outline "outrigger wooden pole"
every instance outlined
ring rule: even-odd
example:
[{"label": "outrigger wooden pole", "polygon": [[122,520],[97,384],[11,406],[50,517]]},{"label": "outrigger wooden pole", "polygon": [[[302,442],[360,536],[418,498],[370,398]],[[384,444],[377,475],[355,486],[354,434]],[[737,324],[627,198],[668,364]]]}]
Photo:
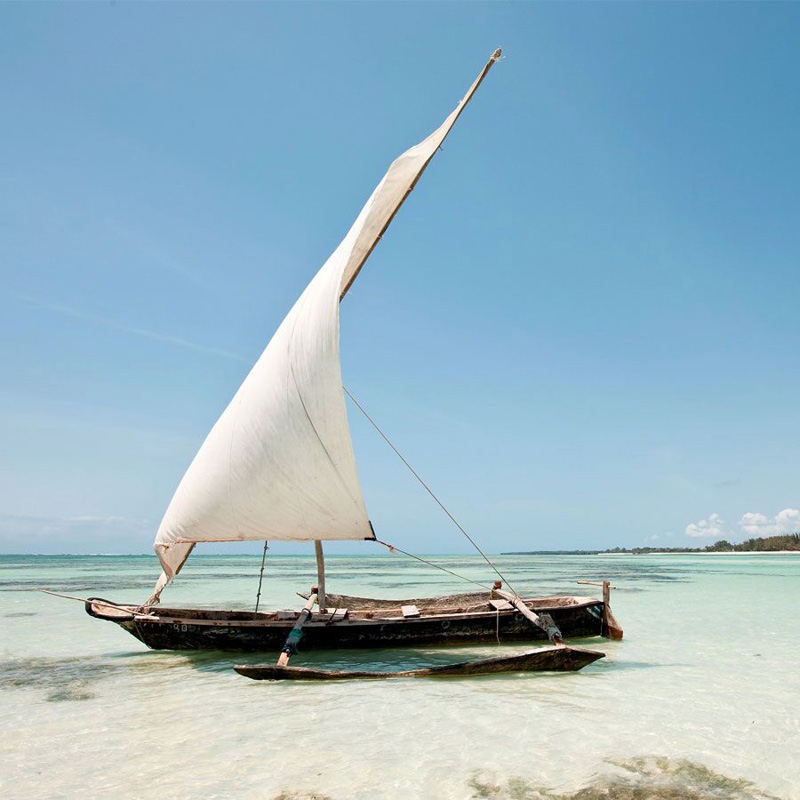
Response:
[{"label": "outrigger wooden pole", "polygon": [[516,607],[519,612],[535,625],[545,632],[552,643],[555,645],[563,646],[563,641],[561,633],[559,629],[549,615],[545,615],[539,616],[526,606],[522,599],[517,596],[501,590],[496,586],[492,591],[507,600]]},{"label": "outrigger wooden pole", "polygon": [[314,587],[305,605],[301,611],[288,636],[277,662],[277,667],[286,667],[291,656],[297,653],[297,645],[302,637],[302,627],[311,618],[311,610],[318,599],[317,588]]}]

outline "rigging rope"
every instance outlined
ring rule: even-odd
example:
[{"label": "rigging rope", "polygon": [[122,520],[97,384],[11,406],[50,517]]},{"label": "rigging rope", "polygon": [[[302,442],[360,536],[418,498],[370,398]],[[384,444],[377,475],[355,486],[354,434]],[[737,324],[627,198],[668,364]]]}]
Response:
[{"label": "rigging rope", "polygon": [[255,613],[257,613],[259,607],[263,578],[265,563],[266,554],[268,549],[268,542],[269,541],[265,540],[261,563],[257,595],[255,607]]},{"label": "rigging rope", "polygon": [[507,580],[445,506],[431,489],[403,456],[391,441],[345,386],[343,386],[344,391],[355,405],[404,464],[433,499],[483,558],[486,562],[512,592],[518,597],[520,596]]},{"label": "rigging rope", "polygon": [[472,579],[457,573],[438,564],[429,561],[421,557],[407,552],[395,546],[376,538],[377,543],[386,547],[393,552],[398,552],[406,556],[432,567],[440,570],[467,582],[471,583],[485,590],[491,590],[492,587],[486,586]]}]

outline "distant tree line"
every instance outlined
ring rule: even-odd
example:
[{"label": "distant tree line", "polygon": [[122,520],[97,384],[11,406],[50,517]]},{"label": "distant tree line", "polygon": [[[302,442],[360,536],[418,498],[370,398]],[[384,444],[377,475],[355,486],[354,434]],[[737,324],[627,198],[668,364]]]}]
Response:
[{"label": "distant tree line", "polygon": [[731,544],[725,540],[721,540],[705,548],[709,552],[721,551],[734,552],[756,552],[790,550],[795,551],[800,551],[800,533],[796,533],[762,538],[755,538],[749,539],[739,544]]},{"label": "distant tree line", "polygon": [[800,551],[800,532],[797,533],[749,539],[739,544],[733,544],[725,540],[720,540],[711,545],[700,548],[674,547],[645,547],[627,548],[617,547],[606,550],[557,550],[535,551],[516,551],[500,553],[503,555],[582,555],[615,554],[680,553],[729,552],[757,552]]},{"label": "distant tree line", "polygon": [[800,551],[800,533],[795,533],[768,537],[751,538],[739,544],[733,544],[724,539],[702,548],[687,548],[683,547],[669,548],[659,547],[615,548],[600,552],[611,553],[629,553],[636,554],[661,553],[744,552]]}]

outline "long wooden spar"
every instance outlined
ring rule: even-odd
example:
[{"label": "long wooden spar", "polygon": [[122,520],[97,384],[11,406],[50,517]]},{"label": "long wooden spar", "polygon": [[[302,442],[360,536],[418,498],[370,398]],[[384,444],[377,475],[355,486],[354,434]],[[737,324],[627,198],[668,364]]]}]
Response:
[{"label": "long wooden spar", "polygon": [[[340,294],[340,301],[344,298],[370,255],[388,228],[400,208],[411,193],[437,151],[438,147],[427,159],[417,172],[410,185],[400,200],[389,209],[378,233],[361,254]],[[480,73],[458,105],[449,127],[442,138],[441,145],[492,67],[501,57],[502,49],[497,47]]]}]

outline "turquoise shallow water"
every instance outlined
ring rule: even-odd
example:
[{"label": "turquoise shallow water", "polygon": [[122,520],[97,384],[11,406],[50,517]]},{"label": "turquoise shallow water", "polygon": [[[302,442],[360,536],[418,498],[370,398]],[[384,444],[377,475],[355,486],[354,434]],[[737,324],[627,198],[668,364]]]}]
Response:
[{"label": "turquoise shallow water", "polygon": [[[157,571],[154,557],[0,557],[0,794],[5,798],[96,798],[114,796],[145,798],[541,798],[800,798],[800,625],[800,556],[502,556],[496,563],[518,590],[537,594],[584,593],[576,578],[613,580],[612,606],[626,633],[624,641],[586,640],[608,657],[576,674],[513,675],[443,681],[404,680],[323,684],[270,684],[245,680],[229,668],[244,656],[151,652],[115,625],[88,618],[79,604],[31,591],[40,586],[71,594],[140,602],[152,587]],[[453,577],[389,555],[369,558],[328,557],[330,591],[392,597],[465,590]],[[165,594],[165,603],[252,608],[260,559],[253,556],[197,556]],[[519,646],[298,655],[292,663],[391,668],[520,650]],[[313,557],[269,557],[261,607],[299,607],[295,591],[307,589],[314,579]],[[487,582],[491,580],[478,557],[438,557],[439,563]]]}]

